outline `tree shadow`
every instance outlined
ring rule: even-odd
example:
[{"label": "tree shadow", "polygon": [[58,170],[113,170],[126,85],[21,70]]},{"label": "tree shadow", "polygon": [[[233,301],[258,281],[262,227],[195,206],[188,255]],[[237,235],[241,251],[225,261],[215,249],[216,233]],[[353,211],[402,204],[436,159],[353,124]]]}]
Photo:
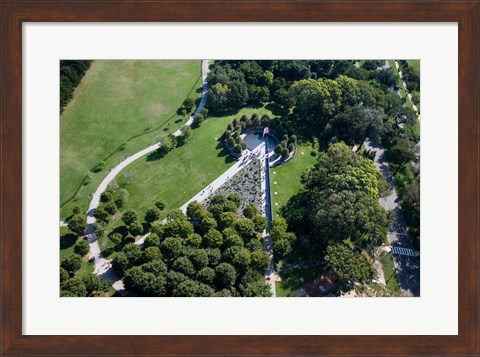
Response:
[{"label": "tree shadow", "polygon": [[146,161],[149,162],[156,161],[164,157],[168,152],[165,152],[161,150],[158,149],[154,151],[146,156]]},{"label": "tree shadow", "polygon": [[73,246],[77,240],[77,236],[75,234],[71,233],[68,233],[60,237],[60,250],[68,249],[69,248]]},{"label": "tree shadow", "polygon": [[217,146],[215,148],[217,151],[217,157],[223,157],[225,161],[225,163],[231,163],[234,161],[236,161],[232,157],[229,152],[221,142],[218,142]]}]

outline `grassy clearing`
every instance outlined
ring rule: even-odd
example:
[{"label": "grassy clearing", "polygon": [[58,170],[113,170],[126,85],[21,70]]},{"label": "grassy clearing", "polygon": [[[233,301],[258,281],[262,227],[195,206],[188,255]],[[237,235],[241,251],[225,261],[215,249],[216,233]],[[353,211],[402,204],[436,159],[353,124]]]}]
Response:
[{"label": "grassy clearing", "polygon": [[[176,115],[176,111],[188,96],[197,99],[201,96],[197,89],[201,87],[201,68],[200,61],[94,61],[76,90],[73,98],[61,116],[60,135],[60,162],[62,218],[68,217],[75,204],[87,209],[89,194],[93,193],[110,168],[121,162],[124,158],[156,142],[163,136],[176,130],[187,119]],[[100,173],[92,173],[89,184],[81,186],[85,176],[101,162],[105,160],[105,167]],[[75,193],[80,188],[73,200],[68,201]]]},{"label": "grassy clearing", "polygon": [[380,260],[382,264],[387,286],[394,291],[399,293],[401,292],[400,288],[395,271],[395,270],[392,253],[390,252],[388,253],[382,253]]},{"label": "grassy clearing", "polygon": [[300,181],[300,178],[307,168],[313,166],[316,161],[316,157],[311,156],[312,146],[306,143],[303,143],[298,146],[295,158],[291,161],[281,166],[270,169],[270,173],[272,205],[273,216],[275,216],[280,208],[287,203],[290,198],[297,193],[303,186]]},{"label": "grassy clearing", "polygon": [[409,67],[415,68],[419,73],[420,71],[420,60],[407,60]]},{"label": "grassy clearing", "polygon": [[[79,238],[66,227],[60,227],[60,262],[64,258],[72,254],[74,254],[73,247],[75,243]],[[87,275],[92,274],[94,270],[94,263],[88,262],[84,262],[79,270],[74,276],[81,277]]]},{"label": "grassy clearing", "polygon": [[[317,267],[302,268],[281,272],[280,271],[280,275],[283,281],[276,282],[276,296],[281,297],[296,296],[295,291],[299,289],[302,285],[311,281],[317,277],[323,272],[322,268],[317,266]],[[303,282],[301,280],[303,277]]]}]

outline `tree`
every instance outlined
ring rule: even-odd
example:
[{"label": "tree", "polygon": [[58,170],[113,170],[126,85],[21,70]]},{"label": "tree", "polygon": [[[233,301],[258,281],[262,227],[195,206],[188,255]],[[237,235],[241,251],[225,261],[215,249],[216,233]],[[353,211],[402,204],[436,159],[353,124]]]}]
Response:
[{"label": "tree", "polygon": [[269,256],[266,252],[262,251],[254,251],[250,253],[251,264],[251,268],[258,271],[262,272],[267,271],[270,265],[270,260]]},{"label": "tree", "polygon": [[134,210],[130,209],[126,211],[125,212],[122,217],[122,221],[128,226],[137,221],[138,221],[138,216],[136,212]]},{"label": "tree", "polygon": [[100,204],[94,211],[94,216],[97,220],[104,221],[108,221],[109,216],[110,216],[108,212],[105,210],[105,206],[104,204]]},{"label": "tree", "polygon": [[196,248],[200,247],[200,246],[202,242],[202,238],[199,234],[193,233],[189,235],[185,241],[185,244],[188,246]]},{"label": "tree", "polygon": [[150,233],[146,238],[144,242],[144,246],[145,248],[152,247],[159,247],[160,245],[160,238],[157,234],[153,233]]},{"label": "tree", "polygon": [[202,218],[206,211],[203,205],[196,201],[192,201],[187,207],[186,213],[188,218],[191,220],[195,221],[200,222]]},{"label": "tree", "polygon": [[196,272],[196,270],[194,266],[190,260],[186,257],[185,256],[181,256],[174,261],[173,266],[172,265],[173,270],[180,272],[186,275],[187,276],[192,277]]},{"label": "tree", "polygon": [[228,288],[234,285],[236,278],[236,271],[234,267],[230,264],[226,263],[220,263],[215,269],[215,279],[216,283],[219,288]]},{"label": "tree", "polygon": [[62,259],[61,263],[61,267],[63,268],[72,276],[79,270],[82,264],[82,258],[80,255],[76,254],[72,254]]},{"label": "tree", "polygon": [[242,273],[247,271],[250,266],[251,261],[250,252],[245,248],[239,248],[233,255],[231,261],[232,265],[235,267],[238,272]]},{"label": "tree", "polygon": [[374,270],[372,264],[365,256],[360,253],[356,253],[344,244],[338,244],[334,245],[328,246],[326,250],[325,261],[328,267],[337,274],[341,282],[345,283],[349,280],[352,282],[363,282],[374,276]]},{"label": "tree", "polygon": [[104,207],[105,211],[110,215],[112,215],[116,213],[117,211],[117,207],[114,202],[109,202],[104,205]]},{"label": "tree", "polygon": [[211,285],[215,277],[215,270],[209,267],[206,267],[202,269],[197,273],[197,279],[202,282],[208,285]]},{"label": "tree", "polygon": [[193,123],[194,125],[198,127],[199,126],[205,121],[205,118],[203,114],[199,113],[198,113],[194,116]]},{"label": "tree", "polygon": [[221,257],[221,253],[219,249],[217,248],[210,248],[206,249],[208,255],[210,266],[215,266],[219,264]]},{"label": "tree", "polygon": [[160,249],[163,255],[164,256],[169,259],[173,259],[179,256],[181,252],[182,244],[181,240],[177,238],[167,238],[160,244]]},{"label": "tree", "polygon": [[176,237],[187,238],[190,234],[194,232],[192,224],[187,220],[185,216],[181,218],[169,220],[163,225],[164,231],[164,236],[169,237]]},{"label": "tree", "polygon": [[84,215],[76,214],[69,220],[68,225],[68,227],[70,230],[78,235],[84,231],[86,224],[86,219]]},{"label": "tree", "polygon": [[382,108],[367,108],[363,106],[356,106],[354,107],[348,107],[334,118],[332,122],[337,137],[352,146],[356,144],[357,146],[357,151],[362,146],[367,137],[373,140],[379,139],[383,129],[383,122],[386,118]]},{"label": "tree", "polygon": [[124,246],[122,251],[125,255],[128,260],[130,266],[136,265],[137,262],[141,260],[142,255],[142,251],[140,246],[133,243],[129,243]]},{"label": "tree", "polygon": [[208,107],[215,111],[220,111],[218,112],[224,111],[227,107],[227,99],[228,101],[227,95],[228,89],[227,85],[219,83],[215,83],[215,84],[210,86],[207,96],[207,103]]},{"label": "tree", "polygon": [[272,292],[270,286],[264,281],[257,281],[239,285],[240,286],[240,290],[242,294],[242,296],[247,297],[270,297],[272,296]]},{"label": "tree", "polygon": [[98,291],[100,290],[103,284],[102,284],[101,280],[98,276],[93,274],[90,274],[83,277],[82,276],[82,280],[86,289],[86,294],[91,296],[93,292]]},{"label": "tree", "polygon": [[223,237],[221,233],[217,230],[213,228],[211,228],[203,237],[202,241],[206,247],[213,248],[218,248],[222,247],[223,243]]},{"label": "tree", "polygon": [[217,223],[211,212],[206,211],[201,215],[200,219],[197,223],[197,227],[198,231],[202,234],[204,234],[209,231],[209,230],[217,227]]},{"label": "tree", "polygon": [[232,212],[222,212],[219,217],[218,224],[220,230],[222,230],[226,228],[231,227],[233,226],[237,218],[236,214]]},{"label": "tree", "polygon": [[65,282],[65,281],[69,279],[69,274],[66,269],[65,269],[61,267],[60,268],[60,282],[61,284]]},{"label": "tree", "polygon": [[252,219],[259,214],[257,206],[251,203],[245,207],[243,211],[243,215],[247,218]]},{"label": "tree", "polygon": [[230,194],[226,196],[227,201],[232,202],[235,204],[236,209],[238,209],[240,207],[242,200],[239,194]]},{"label": "tree", "polygon": [[76,242],[73,249],[75,253],[81,256],[85,256],[89,251],[89,244],[84,240],[80,240]]},{"label": "tree", "polygon": [[114,201],[113,200],[113,196],[112,192],[108,191],[106,191],[101,194],[101,202],[105,203]]},{"label": "tree", "polygon": [[413,142],[405,140],[401,140],[393,146],[389,151],[389,155],[392,162],[398,165],[396,169],[393,174],[394,176],[406,163],[419,160],[417,154],[415,150],[415,145]]},{"label": "tree", "polygon": [[313,169],[306,173],[302,178],[304,185],[307,190],[319,192],[329,190],[336,192],[344,190],[355,191],[362,191],[368,194],[376,200],[378,196],[378,179],[381,174],[377,171],[373,162],[363,157],[352,152],[349,147],[342,143],[338,143],[330,146],[326,153],[319,153],[317,162]]},{"label": "tree", "polygon": [[126,253],[120,252],[116,253],[115,253],[112,259],[112,266],[115,272],[121,277],[125,274],[126,271],[129,267],[129,261],[125,254]]},{"label": "tree", "polygon": [[183,103],[183,107],[184,106],[186,111],[189,113],[192,111],[195,105],[194,99],[192,98],[186,98]]},{"label": "tree", "polygon": [[175,148],[176,144],[176,138],[171,134],[160,140],[160,146],[158,150],[159,153],[161,157],[162,157]]},{"label": "tree", "polygon": [[192,130],[190,126],[186,125],[180,129],[181,133],[181,135],[177,137],[177,140],[178,146],[181,146],[188,142],[192,134]]},{"label": "tree", "polygon": [[158,260],[153,260],[149,262],[144,264],[141,266],[143,271],[152,273],[157,276],[165,274],[167,271],[167,267],[163,261],[156,259]]},{"label": "tree", "polygon": [[73,214],[76,215],[81,213],[82,211],[81,207],[79,206],[75,206],[72,210]]},{"label": "tree", "polygon": [[157,207],[153,207],[146,211],[145,220],[150,223],[151,223],[159,219],[161,214],[161,212]]},{"label": "tree", "polygon": [[160,248],[151,246],[152,247],[147,247],[143,252],[141,257],[141,261],[144,263],[148,263],[153,261],[160,260],[162,257],[159,249]]},{"label": "tree", "polygon": [[278,144],[274,149],[274,153],[277,155],[281,155],[283,147],[281,146],[283,145]]},{"label": "tree", "polygon": [[188,279],[184,281],[174,288],[171,295],[178,297],[209,297],[214,295],[214,290],[210,287],[202,283]]},{"label": "tree", "polygon": [[207,251],[204,249],[196,249],[191,252],[190,252],[189,256],[190,260],[197,271],[208,266],[209,262],[208,255]]},{"label": "tree", "polygon": [[83,279],[77,278],[71,278],[66,281],[62,284],[61,289],[60,295],[63,296],[80,297],[84,297],[87,295],[87,291],[85,285],[82,280]]},{"label": "tree", "polygon": [[128,228],[129,233],[133,236],[135,236],[139,235],[143,233],[143,227],[141,223],[137,221],[136,221],[132,223],[131,224]]},{"label": "tree", "polygon": [[159,199],[155,202],[155,206],[161,211],[163,211],[165,209],[166,205],[165,201],[161,199]]},{"label": "tree", "polygon": [[234,227],[233,227],[244,240],[248,240],[255,237],[255,227],[253,222],[249,219],[240,219],[235,222]]},{"label": "tree", "polygon": [[224,241],[224,245],[223,243],[224,248],[227,248],[235,246],[242,247],[244,246],[244,243],[242,239],[234,229],[230,227],[228,227],[223,231]]},{"label": "tree", "polygon": [[257,232],[261,232],[266,229],[268,225],[268,221],[267,218],[259,215],[257,215],[257,216],[253,218],[253,221],[256,233]]}]

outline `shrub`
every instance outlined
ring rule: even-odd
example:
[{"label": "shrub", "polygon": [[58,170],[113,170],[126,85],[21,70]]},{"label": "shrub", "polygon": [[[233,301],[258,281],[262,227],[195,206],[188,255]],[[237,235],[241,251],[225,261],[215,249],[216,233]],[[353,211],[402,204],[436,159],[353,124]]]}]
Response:
[{"label": "shrub", "polygon": [[89,251],[89,244],[84,240],[80,240],[76,242],[73,249],[75,253],[81,256],[85,256]]}]

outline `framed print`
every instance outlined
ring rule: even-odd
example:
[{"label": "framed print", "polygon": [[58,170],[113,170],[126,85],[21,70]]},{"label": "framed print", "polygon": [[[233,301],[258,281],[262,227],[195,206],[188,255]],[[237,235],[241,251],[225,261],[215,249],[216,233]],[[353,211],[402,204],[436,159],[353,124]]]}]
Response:
[{"label": "framed print", "polygon": [[479,64],[479,1],[232,2],[211,1],[6,1],[2,3],[1,111],[2,349],[3,355],[432,355],[478,355],[478,336]]}]

